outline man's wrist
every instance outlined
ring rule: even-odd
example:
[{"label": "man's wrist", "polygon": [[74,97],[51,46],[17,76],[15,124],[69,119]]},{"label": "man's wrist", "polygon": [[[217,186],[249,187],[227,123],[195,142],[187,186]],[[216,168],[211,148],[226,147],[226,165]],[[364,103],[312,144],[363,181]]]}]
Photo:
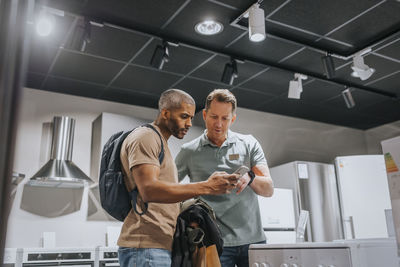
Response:
[{"label": "man's wrist", "polygon": [[256,175],[255,174],[251,169],[248,173],[249,177],[250,177],[250,181],[248,182],[248,186],[252,185],[251,184],[254,180]]}]

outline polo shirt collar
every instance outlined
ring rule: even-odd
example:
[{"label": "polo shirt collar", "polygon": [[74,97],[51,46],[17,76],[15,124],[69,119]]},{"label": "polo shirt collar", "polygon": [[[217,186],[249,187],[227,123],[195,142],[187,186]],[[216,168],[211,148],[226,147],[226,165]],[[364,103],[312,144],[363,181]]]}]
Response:
[{"label": "polo shirt collar", "polygon": [[[207,129],[205,129],[201,137],[200,143],[202,147],[203,146],[209,145],[212,146],[217,146],[214,144],[208,139],[207,134]],[[236,141],[236,137],[235,133],[228,129],[227,138],[224,142],[221,147],[226,145],[227,144],[235,143]]]}]

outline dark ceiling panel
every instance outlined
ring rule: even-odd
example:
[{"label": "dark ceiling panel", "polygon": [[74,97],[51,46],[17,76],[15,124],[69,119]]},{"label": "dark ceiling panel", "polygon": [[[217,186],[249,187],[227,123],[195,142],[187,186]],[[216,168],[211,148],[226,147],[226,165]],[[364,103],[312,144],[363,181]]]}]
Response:
[{"label": "dark ceiling panel", "polygon": [[119,60],[126,61],[130,60],[142,47],[150,38],[148,37],[130,32],[112,28],[106,26],[102,27],[93,26],[91,33],[91,41],[86,45],[85,52],[96,55],[110,58]]},{"label": "dark ceiling panel", "polygon": [[135,91],[140,92],[150,93],[156,95],[160,95],[164,90],[169,89],[171,85],[175,83],[182,76],[179,76],[160,71],[153,71],[152,69],[139,67],[140,66],[128,66],[117,79],[113,82],[112,87],[117,87],[127,89],[131,89]]},{"label": "dark ceiling panel", "polygon": [[210,82],[206,82],[191,78],[185,78],[185,79],[174,87],[185,91],[191,95],[195,100],[197,109],[202,108],[203,108],[205,104],[205,100],[208,94],[215,89],[221,88],[221,86],[217,84]]},{"label": "dark ceiling panel", "polygon": [[378,50],[377,53],[382,54],[386,56],[388,56],[395,59],[400,60],[400,38],[395,42],[394,42],[390,45],[387,46],[383,48]]},{"label": "dark ceiling panel", "polygon": [[[371,105],[382,102],[389,99],[387,97],[369,92],[359,90],[352,88],[351,89],[351,93],[356,105],[352,108],[350,109],[358,112],[363,113],[362,109]],[[346,110],[347,108],[344,99],[340,93],[336,97],[332,98],[327,101],[323,102],[323,105],[326,105],[334,107],[334,108]],[[369,115],[371,115],[376,116],[373,113]]]},{"label": "dark ceiling panel", "polygon": [[77,53],[62,50],[62,51],[51,73],[52,75],[79,80],[92,82],[107,85],[111,80],[123,66],[123,64],[94,57]]},{"label": "dark ceiling panel", "polygon": [[43,75],[35,73],[28,72],[27,75],[25,82],[25,86],[31,88],[40,89],[43,82],[45,78],[45,75]]},{"label": "dark ceiling panel", "polygon": [[141,28],[150,29],[158,28],[165,24],[168,20],[185,1],[186,0],[173,0],[167,1],[159,0],[153,1],[131,0],[120,0],[116,1],[102,0],[89,0],[83,12],[90,17],[101,18],[108,22],[114,21],[132,25],[139,25]]},{"label": "dark ceiling panel", "polygon": [[[228,44],[242,33],[243,31],[229,25],[231,20],[235,18],[238,14],[238,10],[234,10],[206,1],[191,1],[169,25],[163,31],[163,33],[169,35],[185,40],[198,43],[204,46],[210,47],[222,48]],[[207,19],[214,19],[223,24],[224,28],[222,32],[216,35],[208,36],[197,34],[194,28],[196,24]]]},{"label": "dark ceiling panel", "polygon": [[383,121],[386,123],[394,120],[363,115],[351,110],[343,110],[320,106],[302,103],[296,99],[278,98],[266,103],[261,107],[256,108],[261,111],[269,112],[316,121],[332,124],[361,129],[368,129],[379,125]]},{"label": "dark ceiling panel", "polygon": [[[294,68],[299,68],[301,65],[300,69],[301,69],[322,75],[326,75],[325,74],[324,68],[322,62],[322,57],[326,55],[313,51],[309,49],[305,49],[300,52],[296,54],[288,59],[284,61],[284,64]],[[339,60],[341,59],[334,58],[334,62],[335,66],[339,66],[344,64],[347,63],[343,60]]]},{"label": "dark ceiling panel", "polygon": [[[221,83],[221,78],[226,64],[230,63],[230,59],[226,57],[220,56],[216,56],[193,73],[189,76],[205,79],[212,81]],[[248,62],[242,63],[237,63],[238,74],[238,78],[235,79],[233,84],[234,86],[248,79],[254,75],[265,69],[265,66]],[[221,84],[220,86],[230,87],[229,85],[225,84]]]},{"label": "dark ceiling panel", "polygon": [[311,4],[306,0],[295,0],[297,1],[292,1],[278,12],[271,17],[271,19],[323,35],[329,32],[380,1],[377,0],[373,1],[369,0],[365,1],[349,1],[345,0],[331,1],[315,1]]},{"label": "dark ceiling panel", "polygon": [[378,81],[370,85],[378,88],[379,88],[386,91],[396,93],[399,97],[400,95],[400,69],[396,74],[392,75],[391,76],[384,79]]},{"label": "dark ceiling panel", "polygon": [[[329,36],[332,38],[352,44],[359,46],[361,46],[356,44],[364,44],[366,45],[370,42],[375,41],[376,38],[383,38],[379,35],[383,34],[387,31],[394,30],[400,26],[400,18],[399,14],[400,10],[400,1],[386,1],[380,5],[345,26],[331,35]],[[369,1],[353,1],[361,4]],[[354,2],[346,1],[350,4]],[[346,11],[345,7],[342,11]],[[337,15],[333,12],[331,14]]]},{"label": "dark ceiling panel", "polygon": [[30,53],[28,68],[28,71],[40,73],[45,74],[48,72],[53,61],[54,60],[58,50],[58,47],[57,47],[50,45],[46,45],[46,42],[41,43],[35,42],[32,47]]},{"label": "dark ceiling panel", "polygon": [[275,69],[270,68],[269,70],[255,77],[251,80],[241,85],[241,87],[246,88],[257,90],[264,93],[275,95],[280,95],[287,92],[289,85],[289,81],[293,79],[294,77],[293,73],[283,71]]},{"label": "dark ceiling panel", "polygon": [[374,115],[382,118],[386,118],[394,120],[400,120],[400,100],[389,99],[388,100],[375,104],[364,109],[361,110],[364,112],[370,114],[374,114]]},{"label": "dark ceiling panel", "polygon": [[294,44],[290,44],[286,42],[273,38],[266,38],[266,41],[256,43],[249,40],[248,35],[245,35],[227,49],[227,51],[241,55],[245,55],[248,57],[256,59],[262,62],[277,62],[301,48],[300,46]]},{"label": "dark ceiling panel", "polygon": [[[220,56],[216,56],[213,58],[194,72],[189,76],[194,77],[196,77],[209,80],[215,82],[222,83],[221,81],[221,77],[223,73],[225,65],[225,64],[230,62],[230,60],[228,57]],[[238,66],[238,73],[240,70],[241,64],[237,64]],[[237,84],[237,81],[234,81],[234,84]],[[228,87],[228,85],[225,86]]]},{"label": "dark ceiling panel", "polygon": [[[182,46],[175,47],[170,45],[169,50],[169,61],[164,65],[163,70],[177,73],[185,75],[194,69],[202,63],[213,54],[206,52]],[[145,66],[149,66],[152,57],[155,50],[156,46],[161,44],[161,41],[157,40],[153,40],[144,50],[133,62],[133,63]]]},{"label": "dark ceiling panel", "polygon": [[327,114],[322,115],[322,113],[328,113],[326,109],[325,110],[317,106],[318,105],[307,104],[297,99],[290,99],[281,97],[283,98],[276,98],[271,101],[265,103],[261,106],[259,106],[256,108],[263,111],[270,112],[290,116],[298,117],[306,119],[310,119],[319,121],[323,121],[323,120]]},{"label": "dark ceiling panel", "polygon": [[325,38],[317,41],[316,44],[320,47],[324,48],[323,51],[326,51],[330,53],[338,52],[339,55],[346,55],[353,52],[355,47],[346,43],[338,42],[334,41],[334,39]]},{"label": "dark ceiling panel", "polygon": [[246,89],[242,88],[235,88],[232,92],[235,96],[237,99],[237,103],[238,107],[241,107],[250,109],[254,109],[254,107],[259,106],[266,102],[270,101],[276,96],[266,94],[264,93],[260,93],[259,91]]},{"label": "dark ceiling panel", "polygon": [[217,4],[219,3],[222,5],[227,5],[234,9],[238,10],[238,11],[240,15],[240,11],[244,11],[245,10],[255,2],[252,0],[218,0],[214,1],[214,0],[212,1]]},{"label": "dark ceiling panel", "polygon": [[133,105],[145,106],[146,107],[154,108],[158,106],[158,102],[159,96],[149,94],[133,93],[132,91],[128,90],[123,90],[115,88],[108,88],[100,97],[101,99],[116,102],[128,104]]},{"label": "dark ceiling panel", "polygon": [[[26,85],[37,89],[46,81],[42,89],[57,92],[67,93],[156,108],[160,93],[172,86],[185,90],[194,96],[197,102],[197,108],[203,107],[206,95],[215,88],[229,88],[237,95],[239,106],[257,110],[362,129],[373,127],[398,119],[398,101],[350,86],[357,106],[352,109],[346,109],[341,93],[346,82],[400,95],[400,66],[399,59],[400,49],[398,36],[393,36],[373,48],[373,53],[365,57],[365,63],[377,71],[366,82],[350,76],[352,58],[347,62],[334,58],[337,74],[335,80],[338,85],[312,77],[313,73],[323,78],[321,57],[325,52],[352,53],[360,47],[366,47],[370,41],[386,34],[391,30],[400,30],[400,2],[375,0],[355,1],[318,1],[311,4],[304,0],[280,0],[262,1],[261,6],[265,11],[267,39],[259,43],[250,42],[247,31],[228,25],[255,1],[223,0],[174,0],[170,1],[150,0],[145,1],[133,0],[110,1],[106,0],[61,0],[47,1],[37,0],[36,12],[46,5],[66,11],[64,17],[56,17],[56,32],[45,38],[33,37]],[[91,41],[83,54],[70,46],[70,40],[65,40],[76,18],[79,26],[84,17],[100,22],[109,22],[103,27],[91,26]],[[150,67],[149,63],[155,47],[162,39],[181,42],[179,47],[170,47],[170,60],[161,71]],[[195,33],[193,25],[206,18],[214,18],[225,26],[224,32],[214,36],[201,36]],[[287,99],[289,81],[294,79],[294,72],[307,73],[310,77],[305,81],[301,100]],[[220,81],[225,64],[229,61],[230,55],[246,63],[238,65],[239,76],[230,87]],[[323,35],[336,28],[338,32],[333,32],[328,38],[320,39]],[[305,45],[317,47],[323,52],[308,49]],[[55,64],[49,76],[45,76],[56,58]],[[126,68],[128,60],[134,61]],[[281,67],[270,68],[268,64]],[[153,34],[153,42],[148,42]],[[184,76],[193,71],[189,77]],[[112,81],[111,87],[106,86]]]},{"label": "dark ceiling panel", "polygon": [[104,86],[88,83],[84,83],[74,80],[66,79],[58,77],[48,77],[44,86],[43,89],[49,91],[61,93],[74,95],[88,97],[97,98],[101,93],[104,89]]},{"label": "dark ceiling panel", "polygon": [[306,102],[308,103],[312,103],[316,104],[329,99],[340,94],[344,89],[344,88],[335,84],[324,82],[319,80],[315,80],[313,81],[308,83],[304,82],[303,88],[303,92],[301,94],[301,100]]}]

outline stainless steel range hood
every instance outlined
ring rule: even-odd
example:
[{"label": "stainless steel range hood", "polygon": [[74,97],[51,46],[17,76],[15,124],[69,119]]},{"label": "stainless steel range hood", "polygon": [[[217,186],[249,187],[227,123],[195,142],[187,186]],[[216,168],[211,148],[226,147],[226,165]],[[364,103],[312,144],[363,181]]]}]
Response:
[{"label": "stainless steel range hood", "polygon": [[28,183],[29,185],[36,186],[61,187],[80,187],[87,183],[94,183],[91,179],[72,162],[72,156],[75,120],[69,117],[53,117],[53,128],[51,150],[50,160],[37,172],[33,176]]}]

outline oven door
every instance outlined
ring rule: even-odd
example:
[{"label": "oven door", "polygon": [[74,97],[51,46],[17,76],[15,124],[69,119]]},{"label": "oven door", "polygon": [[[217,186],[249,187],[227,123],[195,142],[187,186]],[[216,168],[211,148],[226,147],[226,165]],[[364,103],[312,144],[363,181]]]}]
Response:
[{"label": "oven door", "polygon": [[23,267],[36,267],[40,266],[47,267],[56,267],[60,266],[67,267],[94,267],[94,263],[92,262],[78,262],[74,263],[68,262],[43,262],[39,263],[25,263],[24,262]]},{"label": "oven door", "polygon": [[111,261],[100,261],[99,263],[99,267],[120,267],[120,265],[118,261],[119,260],[115,260]]}]

